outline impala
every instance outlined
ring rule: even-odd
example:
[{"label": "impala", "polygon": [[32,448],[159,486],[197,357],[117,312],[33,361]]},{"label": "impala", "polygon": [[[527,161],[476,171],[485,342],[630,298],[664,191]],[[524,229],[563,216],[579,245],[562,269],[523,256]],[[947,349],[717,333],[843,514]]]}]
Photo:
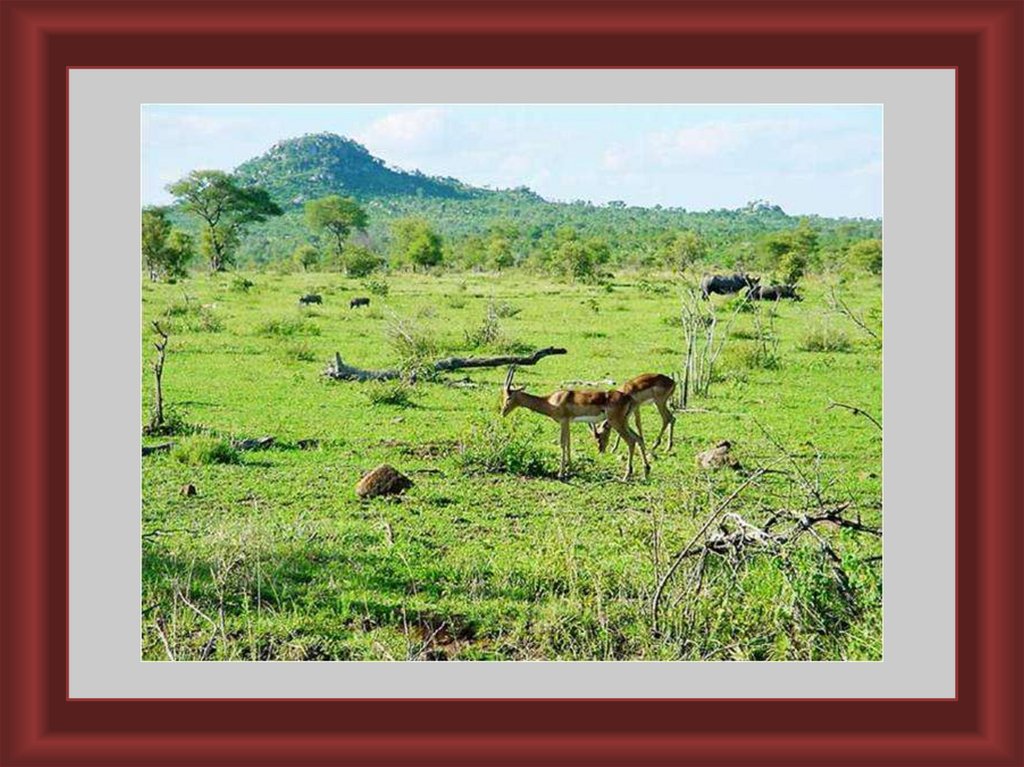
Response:
[{"label": "impala", "polygon": [[528,394],[523,387],[513,388],[512,383],[515,370],[513,365],[509,370],[504,385],[501,413],[503,418],[519,406],[544,415],[559,423],[561,427],[561,459],[559,478],[565,478],[571,457],[570,442],[570,424],[576,420],[592,424],[605,422],[625,440],[630,450],[624,480],[632,477],[634,448],[638,443],[644,466],[645,477],[649,475],[650,468],[642,438],[629,427],[627,419],[637,405],[630,395],[616,390],[602,391],[558,390],[545,397]]},{"label": "impala", "polygon": [[[657,407],[662,418],[662,428],[652,448],[652,452],[659,446],[666,429],[668,429],[668,441],[667,450],[672,450],[675,417],[669,409],[667,404],[675,389],[675,381],[671,378],[661,374],[645,373],[626,382],[617,391],[630,395],[637,405],[634,409],[637,434],[643,439],[641,416],[640,412],[642,404],[653,403]],[[609,421],[593,427],[593,434],[597,440],[599,452],[605,452],[611,431]],[[612,450],[618,449],[618,439]]]}]

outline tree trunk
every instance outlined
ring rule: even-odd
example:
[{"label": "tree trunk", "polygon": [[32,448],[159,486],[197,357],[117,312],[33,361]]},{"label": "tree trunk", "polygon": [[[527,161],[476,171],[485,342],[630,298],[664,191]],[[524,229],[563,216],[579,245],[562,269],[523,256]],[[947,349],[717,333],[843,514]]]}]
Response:
[{"label": "tree trunk", "polygon": [[[461,369],[498,367],[510,365],[532,366],[547,356],[567,354],[567,350],[563,348],[547,347],[524,356],[472,357],[467,358],[453,357],[440,359],[428,366],[436,372],[447,372]],[[354,367],[343,363],[340,354],[336,353],[334,362],[324,372],[325,376],[338,380],[354,380],[358,381],[377,380],[395,380],[403,377],[403,371],[397,369],[367,370]]]}]

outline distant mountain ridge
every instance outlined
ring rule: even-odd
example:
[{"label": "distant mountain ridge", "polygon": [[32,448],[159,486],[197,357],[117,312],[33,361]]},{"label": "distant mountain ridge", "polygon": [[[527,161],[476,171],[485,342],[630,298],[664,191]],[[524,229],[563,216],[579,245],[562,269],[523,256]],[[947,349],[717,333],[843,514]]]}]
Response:
[{"label": "distant mountain ridge", "polygon": [[281,206],[300,205],[306,201],[331,194],[348,195],[359,198],[411,196],[450,199],[466,199],[488,195],[489,191],[465,184],[457,179],[427,176],[417,171],[410,172],[390,167],[356,141],[331,133],[316,133],[280,141],[263,154],[247,161],[236,167],[235,174],[242,182],[262,186]]}]

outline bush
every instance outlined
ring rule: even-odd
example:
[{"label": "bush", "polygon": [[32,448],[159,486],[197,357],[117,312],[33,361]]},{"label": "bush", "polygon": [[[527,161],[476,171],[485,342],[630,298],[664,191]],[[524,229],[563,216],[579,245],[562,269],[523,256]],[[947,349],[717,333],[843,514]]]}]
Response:
[{"label": "bush", "polygon": [[660,283],[651,283],[646,280],[642,280],[637,283],[637,288],[640,293],[651,295],[665,295],[669,293],[669,287]]},{"label": "bush", "polygon": [[811,329],[804,335],[799,348],[804,351],[813,352],[849,352],[852,348],[852,342],[843,331],[823,325]]},{"label": "bush", "polygon": [[191,466],[197,466],[219,464],[233,464],[239,462],[239,453],[227,440],[209,436],[194,436],[182,441],[174,448],[173,453],[175,459],[184,464]]},{"label": "bush", "polygon": [[257,333],[265,336],[290,337],[298,335],[315,336],[320,334],[320,328],[313,321],[299,317],[293,318],[278,318],[267,320],[257,326]]},{"label": "bush", "polygon": [[185,330],[193,332],[218,332],[224,329],[224,323],[220,316],[215,313],[212,307],[201,305],[185,294],[183,301],[170,304],[164,312],[169,321],[169,330]]},{"label": "bush", "polygon": [[461,439],[458,450],[458,457],[462,470],[471,474],[506,474],[537,477],[552,475],[545,465],[544,452],[536,446],[540,440],[539,427],[525,428],[512,422],[493,419],[475,426]]},{"label": "bush", "polygon": [[248,279],[237,274],[232,280],[230,287],[234,292],[247,292],[256,285],[255,283]]},{"label": "bush", "polygon": [[492,310],[496,317],[501,318],[510,318],[519,314],[522,310],[521,308],[506,302],[492,302],[489,306],[489,310]]},{"label": "bush", "polygon": [[364,393],[372,405],[387,405],[399,407],[413,407],[415,404],[412,398],[412,386],[404,381],[373,381],[365,385]]},{"label": "bush", "polygon": [[350,277],[359,278],[365,277],[380,269],[384,266],[384,260],[368,248],[361,246],[353,245],[346,248],[343,258],[343,263],[346,274]]},{"label": "bush", "polygon": [[388,282],[382,279],[371,279],[363,281],[362,285],[365,290],[376,296],[385,297],[390,293],[390,287]]},{"label": "bush", "polygon": [[421,368],[438,353],[438,344],[433,334],[412,320],[405,318],[393,317],[385,331],[390,346],[399,360],[404,371],[415,372]]}]

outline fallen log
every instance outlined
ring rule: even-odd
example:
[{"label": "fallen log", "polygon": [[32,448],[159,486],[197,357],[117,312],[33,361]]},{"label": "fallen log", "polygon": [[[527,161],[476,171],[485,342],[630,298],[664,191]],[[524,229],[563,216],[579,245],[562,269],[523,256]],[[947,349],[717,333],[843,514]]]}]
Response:
[{"label": "fallen log", "polygon": [[[444,358],[427,365],[427,368],[439,373],[463,369],[499,367],[514,365],[521,366],[531,366],[547,356],[567,354],[567,350],[563,348],[545,347],[525,356],[469,357],[454,357]],[[324,375],[335,380],[352,380],[359,381],[382,380],[392,380],[404,377],[403,371],[398,369],[366,370],[349,365],[343,362],[338,352],[334,360],[324,371]]]}]

